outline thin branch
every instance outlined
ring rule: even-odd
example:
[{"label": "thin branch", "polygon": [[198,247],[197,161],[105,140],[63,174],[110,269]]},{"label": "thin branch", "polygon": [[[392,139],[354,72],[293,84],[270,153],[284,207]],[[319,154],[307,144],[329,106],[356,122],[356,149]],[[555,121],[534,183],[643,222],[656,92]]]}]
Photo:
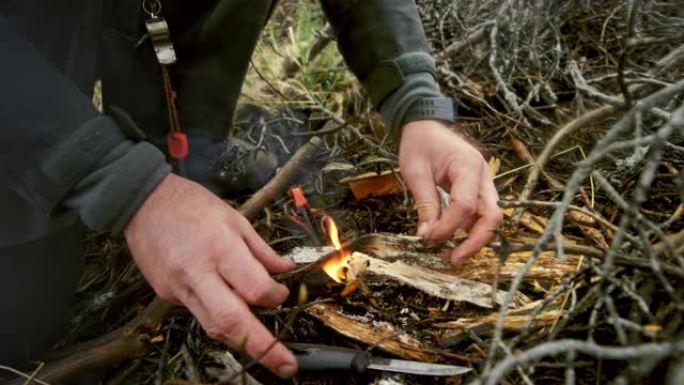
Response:
[{"label": "thin branch", "polygon": [[564,354],[574,351],[597,358],[607,360],[625,360],[651,357],[661,359],[669,355],[684,351],[684,340],[677,340],[673,342],[657,343],[649,343],[625,347],[603,346],[592,342],[569,339],[562,339],[557,341],[542,343],[513,357],[507,357],[495,366],[485,381],[486,385],[497,385],[509,371],[517,365],[523,365],[537,361],[543,357]]},{"label": "thin branch", "polygon": [[[616,108],[612,106],[603,106],[586,113],[574,119],[566,124],[557,131],[549,141],[540,155],[538,156],[529,173],[527,181],[520,195],[519,200],[523,201],[528,200],[534,188],[544,167],[552,155],[557,146],[561,143],[564,138],[572,133],[588,124],[596,122],[606,118],[615,112]],[[513,221],[514,225],[518,224],[522,217],[522,210],[515,210],[513,217]]]}]

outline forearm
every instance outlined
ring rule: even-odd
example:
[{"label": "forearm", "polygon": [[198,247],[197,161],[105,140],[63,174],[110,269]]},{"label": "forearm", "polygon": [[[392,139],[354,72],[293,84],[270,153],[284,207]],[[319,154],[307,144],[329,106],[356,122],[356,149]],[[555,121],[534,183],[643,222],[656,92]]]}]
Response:
[{"label": "forearm", "polygon": [[453,121],[455,116],[451,101],[443,97],[436,80],[435,62],[429,54],[429,50],[417,9],[413,1],[368,0],[363,2],[331,0],[322,0],[324,10],[337,35],[338,46],[347,64],[363,84],[373,104],[380,112],[392,136],[398,138],[402,127],[406,122],[423,118]]}]

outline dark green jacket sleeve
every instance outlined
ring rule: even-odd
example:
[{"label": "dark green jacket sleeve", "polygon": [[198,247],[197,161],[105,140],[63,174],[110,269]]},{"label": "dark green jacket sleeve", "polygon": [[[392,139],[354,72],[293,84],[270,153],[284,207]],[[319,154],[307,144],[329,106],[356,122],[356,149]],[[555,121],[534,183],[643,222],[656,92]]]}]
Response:
[{"label": "dark green jacket sleeve", "polygon": [[418,99],[425,98],[436,98],[442,96],[435,78],[435,63],[430,54],[421,21],[414,0],[322,0],[323,9],[335,31],[339,48],[347,64],[363,84],[374,106],[381,111],[383,119],[393,135],[397,136],[409,110]]},{"label": "dark green jacket sleeve", "polygon": [[14,31],[0,14],[0,109],[0,142],[3,146],[0,156],[0,179],[2,184],[48,216],[71,210],[76,211],[90,229],[119,232],[137,208],[169,171],[163,155],[158,149],[143,141],[134,129],[124,130],[115,119],[98,113],[86,95],[59,71],[44,59],[20,33]]}]

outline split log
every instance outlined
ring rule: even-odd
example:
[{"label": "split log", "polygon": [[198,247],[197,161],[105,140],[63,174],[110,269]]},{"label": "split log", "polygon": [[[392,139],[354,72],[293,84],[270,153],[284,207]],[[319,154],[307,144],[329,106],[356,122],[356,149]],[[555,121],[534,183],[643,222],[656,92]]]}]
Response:
[{"label": "split log", "polygon": [[[355,251],[351,256],[365,263],[367,272],[390,278],[439,298],[460,302],[466,302],[487,308],[492,308],[492,289],[491,285],[446,274],[413,265],[409,265],[401,261],[387,262]],[[502,304],[506,293],[498,290],[495,297],[497,304]]]},{"label": "split log", "polygon": [[438,353],[407,333],[397,330],[395,326],[385,323],[375,323],[371,320],[360,317],[345,314],[335,305],[331,304],[319,303],[308,308],[306,312],[340,334],[368,345],[373,345],[385,351],[406,359],[430,362],[439,362],[441,357]]},{"label": "split log", "polygon": [[[580,212],[572,210],[568,210],[566,215],[570,221],[577,223],[582,233],[594,242],[596,246],[603,250],[608,250],[610,247],[608,242],[602,232],[596,228],[591,226],[596,224],[597,222],[595,219]],[[583,224],[587,223],[591,225]]]},{"label": "split log", "polygon": [[294,248],[288,253],[283,256],[284,258],[288,258],[292,260],[297,264],[311,264],[317,262],[326,256],[334,252],[336,250],[331,246],[299,246]]},{"label": "split log", "polygon": [[[363,253],[387,262],[399,261],[448,275],[450,280],[457,278],[489,283],[493,281],[499,262],[499,257],[496,250],[491,247],[486,247],[459,267],[453,267],[448,261],[441,257],[445,250],[445,246],[434,246],[426,245],[420,237],[397,234],[375,233],[359,237],[346,246],[347,249]],[[563,277],[574,272],[580,259],[579,255],[568,255],[565,262],[558,261],[553,251],[546,251],[541,253],[537,261],[529,270],[526,279],[554,283],[559,283]],[[509,241],[511,252],[501,270],[500,277],[500,282],[505,282],[511,279],[522,269],[529,256],[529,251],[524,250],[525,244]],[[335,250],[331,247],[296,247],[286,256],[298,263],[313,263],[325,257]],[[576,248],[580,246],[572,245]]]},{"label": "split log", "polygon": [[[425,246],[419,237],[406,236],[390,234],[371,234],[358,238],[346,248],[353,251],[347,259],[358,266],[363,266],[365,272],[392,279],[413,287],[433,296],[458,302],[466,302],[487,308],[493,307],[492,298],[492,285],[442,273],[433,269],[405,263],[404,261],[431,260],[442,265],[446,262],[435,255],[434,250],[440,250],[440,248]],[[328,255],[319,255],[317,259],[314,250],[303,248],[299,248],[295,250],[298,254],[288,255],[296,262],[301,262],[305,258],[316,261],[325,259]],[[498,304],[502,303],[505,293],[498,290],[495,297]],[[359,272],[352,269],[352,273],[358,277]],[[517,300],[525,301],[524,297],[520,295]],[[382,257],[375,259],[371,254]],[[322,251],[327,249],[317,248]]]}]

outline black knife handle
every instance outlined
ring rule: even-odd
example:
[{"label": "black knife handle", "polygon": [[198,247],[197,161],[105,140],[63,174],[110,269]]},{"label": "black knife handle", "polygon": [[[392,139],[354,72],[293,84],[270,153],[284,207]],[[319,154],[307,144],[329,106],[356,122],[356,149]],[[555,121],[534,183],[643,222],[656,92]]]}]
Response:
[{"label": "black knife handle", "polygon": [[371,356],[369,352],[363,351],[348,351],[326,350],[319,350],[296,355],[300,370],[305,371],[314,371],[337,370],[353,371],[357,374],[364,374],[369,364]]}]

